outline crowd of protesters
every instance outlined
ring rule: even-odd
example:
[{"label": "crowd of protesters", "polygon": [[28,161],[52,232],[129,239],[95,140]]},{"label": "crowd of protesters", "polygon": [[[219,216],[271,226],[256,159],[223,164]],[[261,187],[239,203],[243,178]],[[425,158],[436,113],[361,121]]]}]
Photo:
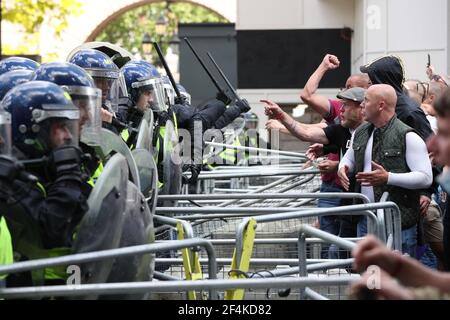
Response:
[{"label": "crowd of protesters", "polygon": [[[371,264],[379,267],[380,286],[370,293],[370,297],[393,299],[450,298],[450,289],[450,265],[450,226],[447,211],[447,194],[450,190],[450,174],[447,169],[450,164],[450,93],[446,78],[436,75],[432,66],[426,68],[427,81],[405,79],[406,72],[401,58],[392,55],[384,56],[360,68],[361,73],[349,77],[343,90],[333,100],[317,94],[320,82],[326,73],[339,68],[339,57],[327,54],[300,94],[302,101],[322,116],[323,120],[320,124],[305,124],[296,121],[272,101],[264,100],[266,114],[270,119],[265,126],[269,129],[281,129],[303,141],[312,142],[306,155],[312,160],[325,156],[328,157],[316,165],[322,174],[321,192],[360,192],[372,202],[378,202],[386,191],[389,195],[389,200],[397,204],[401,212],[402,252],[391,251],[372,235],[359,242],[353,253],[355,270],[363,273]],[[367,218],[352,216],[329,216],[320,218],[319,226],[322,230],[345,238],[362,237],[367,234]],[[366,272],[352,287],[352,292],[356,298],[368,291],[367,282],[374,272]],[[319,201],[318,207],[332,207],[351,204],[348,200],[328,199]],[[334,247],[324,247],[321,254],[323,258],[336,258]]]}]

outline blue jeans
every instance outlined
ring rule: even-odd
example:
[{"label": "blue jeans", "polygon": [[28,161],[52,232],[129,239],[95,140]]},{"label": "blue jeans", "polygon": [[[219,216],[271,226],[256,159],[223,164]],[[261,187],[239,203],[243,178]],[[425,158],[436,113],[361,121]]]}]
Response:
[{"label": "blue jeans", "polygon": [[[337,198],[333,198],[331,199],[319,199],[318,202],[318,207],[322,208],[335,207],[336,207],[340,206],[341,200],[342,199]],[[342,192],[342,189],[333,182],[322,182],[320,189],[320,192],[323,193],[338,192]]]},{"label": "blue jeans", "polygon": [[367,217],[365,216],[361,216],[357,224],[357,236],[358,238],[363,237],[367,235]]},{"label": "blue jeans", "polygon": [[414,258],[416,257],[417,239],[417,225],[414,225],[414,226],[408,229],[402,230],[402,252],[403,254],[407,254],[411,257]]},{"label": "blue jeans", "polygon": [[416,256],[419,261],[426,266],[435,270],[437,270],[438,264],[437,258],[436,257],[432,251],[428,244],[417,248],[417,254]]},{"label": "blue jeans", "polygon": [[[340,225],[339,221],[336,216],[323,216],[319,218],[320,230],[327,232],[334,235],[338,235]],[[340,206],[340,199],[336,198],[332,199],[318,199],[318,207],[323,208],[337,207]],[[334,183],[330,182],[322,182],[320,192],[342,192],[341,188]],[[322,245],[321,256],[322,259],[329,259],[329,251],[330,245],[325,244]]]}]

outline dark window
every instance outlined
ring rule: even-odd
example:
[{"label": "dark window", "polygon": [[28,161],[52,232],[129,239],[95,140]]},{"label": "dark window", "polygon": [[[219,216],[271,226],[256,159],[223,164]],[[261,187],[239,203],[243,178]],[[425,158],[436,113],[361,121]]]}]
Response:
[{"label": "dark window", "polygon": [[342,63],[340,68],[327,74],[321,83],[320,88],[342,88],[350,74],[351,66],[351,44],[347,29],[315,29],[313,30],[273,30],[237,31],[238,63],[238,87],[242,89],[257,89],[272,88],[277,89],[302,88],[322,60],[325,54],[330,53],[337,55]]}]

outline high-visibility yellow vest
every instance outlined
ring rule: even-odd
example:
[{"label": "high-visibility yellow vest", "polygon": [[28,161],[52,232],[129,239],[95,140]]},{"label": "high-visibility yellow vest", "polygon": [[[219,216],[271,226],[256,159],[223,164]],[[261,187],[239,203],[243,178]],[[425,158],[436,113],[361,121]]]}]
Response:
[{"label": "high-visibility yellow vest", "polygon": [[[0,265],[4,265],[13,263],[13,252],[11,236],[8,227],[4,218],[5,217],[1,217],[0,220]],[[0,280],[4,279],[8,275],[0,275]]]}]

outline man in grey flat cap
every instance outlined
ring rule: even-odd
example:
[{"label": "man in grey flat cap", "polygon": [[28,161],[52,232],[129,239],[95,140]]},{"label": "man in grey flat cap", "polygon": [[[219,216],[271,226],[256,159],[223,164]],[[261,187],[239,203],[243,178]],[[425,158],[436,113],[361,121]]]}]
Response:
[{"label": "man in grey flat cap", "polygon": [[[296,121],[281,109],[278,105],[271,101],[267,100],[260,100],[266,104],[265,111],[269,118],[278,120],[296,137],[303,141],[315,143],[320,143],[326,145],[333,145],[336,150],[340,152],[341,158],[346,152],[349,147],[352,133],[364,122],[361,105],[364,100],[366,89],[355,87],[338,93],[337,98],[341,99],[343,104],[341,111],[341,124],[330,125],[322,129],[318,127],[310,126],[300,123]],[[316,154],[316,156],[322,156],[322,154]],[[318,168],[321,170],[327,168]]]}]

